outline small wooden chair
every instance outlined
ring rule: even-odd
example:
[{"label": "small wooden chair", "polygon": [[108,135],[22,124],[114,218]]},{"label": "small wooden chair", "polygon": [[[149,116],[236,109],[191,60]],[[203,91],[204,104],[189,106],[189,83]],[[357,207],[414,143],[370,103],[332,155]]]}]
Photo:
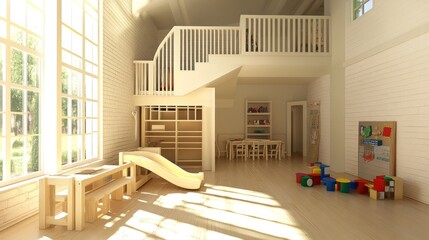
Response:
[{"label": "small wooden chair", "polygon": [[238,159],[240,157],[245,160],[247,160],[248,154],[247,148],[247,144],[243,142],[240,142],[236,144],[235,149],[235,157]]},{"label": "small wooden chair", "polygon": [[[66,226],[68,230],[74,230],[74,197],[75,193],[74,186],[74,177],[70,176],[47,176],[39,180],[39,229],[45,229],[53,225]],[[57,201],[62,203],[62,212],[56,213],[56,205]]]},{"label": "small wooden chair", "polygon": [[282,142],[280,141],[269,141],[271,142],[267,143],[267,151],[266,160],[268,160],[268,158],[272,158],[280,160],[281,158],[281,148]]},{"label": "small wooden chair", "polygon": [[263,159],[266,154],[266,146],[265,142],[261,141],[253,141],[251,147],[249,156],[250,155],[252,158],[252,160],[258,159],[262,157]]}]

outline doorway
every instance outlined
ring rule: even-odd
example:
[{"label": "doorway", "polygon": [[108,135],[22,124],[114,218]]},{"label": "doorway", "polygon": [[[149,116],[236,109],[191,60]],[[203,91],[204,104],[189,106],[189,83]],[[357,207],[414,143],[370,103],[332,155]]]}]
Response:
[{"label": "doorway", "polygon": [[292,133],[291,140],[291,155],[294,156],[302,156],[303,152],[303,144],[302,140],[303,136],[303,106],[299,105],[295,105],[297,106],[292,106],[291,111],[291,135]]},{"label": "doorway", "polygon": [[287,116],[286,120],[287,138],[287,156],[292,156],[292,154],[307,156],[307,101],[299,101],[295,102],[287,102]]}]

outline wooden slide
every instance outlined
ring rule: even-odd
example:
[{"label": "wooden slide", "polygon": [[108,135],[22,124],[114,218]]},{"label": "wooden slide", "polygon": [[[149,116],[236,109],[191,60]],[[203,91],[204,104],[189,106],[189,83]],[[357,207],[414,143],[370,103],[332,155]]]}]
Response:
[{"label": "wooden slide", "polygon": [[152,172],[164,179],[177,186],[182,188],[189,189],[199,189],[204,178],[204,172],[194,173],[190,173],[184,170],[162,156],[156,153],[145,151],[134,151],[132,152],[123,152],[122,154],[123,162],[131,162]]}]

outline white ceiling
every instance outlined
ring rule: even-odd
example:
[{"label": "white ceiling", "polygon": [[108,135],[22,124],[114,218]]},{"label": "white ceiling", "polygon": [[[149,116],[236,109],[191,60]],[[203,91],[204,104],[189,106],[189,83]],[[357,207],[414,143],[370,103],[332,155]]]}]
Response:
[{"label": "white ceiling", "polygon": [[240,15],[324,15],[324,0],[133,0],[133,11],[138,14],[151,19],[158,30],[168,30],[175,26],[238,26]]}]

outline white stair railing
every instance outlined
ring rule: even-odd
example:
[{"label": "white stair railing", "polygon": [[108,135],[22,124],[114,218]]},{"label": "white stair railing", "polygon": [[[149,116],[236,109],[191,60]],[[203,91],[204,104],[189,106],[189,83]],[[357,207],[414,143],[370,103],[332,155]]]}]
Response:
[{"label": "white stair railing", "polygon": [[240,24],[242,40],[241,53],[268,53],[273,54],[296,53],[316,53],[318,54],[330,52],[330,16],[270,16],[248,15],[242,15],[240,19]]},{"label": "white stair railing", "polygon": [[134,61],[135,67],[135,95],[149,95],[153,94],[153,61]]},{"label": "white stair railing", "polygon": [[262,54],[304,54],[325,55],[330,54],[331,35],[330,22],[330,17],[326,16],[264,16],[242,15],[240,21],[240,27],[174,27],[167,35],[159,46],[152,61],[134,61],[136,69],[135,90],[135,95],[174,95],[174,73],[180,71],[194,71],[196,63],[209,62],[209,55]]},{"label": "white stair railing", "polygon": [[178,27],[177,30],[179,34],[180,45],[180,70],[188,71],[189,70],[195,70],[195,63],[200,62],[208,62],[208,56],[211,54],[228,55],[235,54],[239,54],[240,48],[240,40],[239,27]]}]

